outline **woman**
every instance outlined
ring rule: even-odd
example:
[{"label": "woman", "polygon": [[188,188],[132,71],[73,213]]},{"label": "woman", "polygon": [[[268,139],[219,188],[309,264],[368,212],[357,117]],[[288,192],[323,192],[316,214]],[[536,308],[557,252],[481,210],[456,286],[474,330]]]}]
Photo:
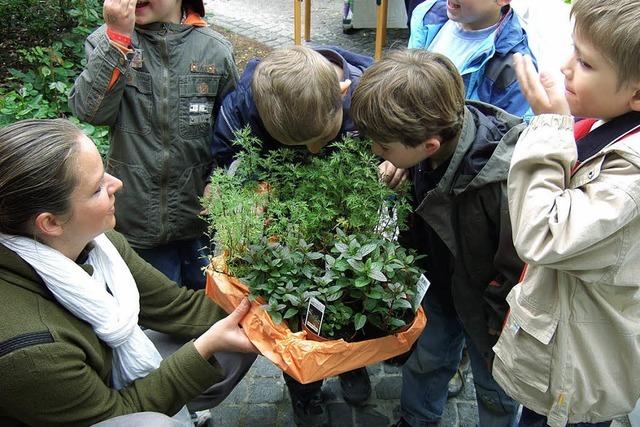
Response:
[{"label": "woman", "polygon": [[[0,309],[3,325],[0,329],[0,425],[89,425],[123,415],[146,411],[157,412],[180,418],[186,403],[206,391],[216,398],[210,407],[222,400],[250,367],[257,351],[237,324],[250,308],[246,300],[228,317],[202,293],[180,288],[136,255],[121,235],[115,232],[114,194],[122,188],[122,181],[104,172],[102,160],[92,141],[69,121],[59,120],[23,120],[0,130]],[[164,360],[138,324],[144,327],[185,338],[196,337]],[[224,355],[219,361],[216,354],[221,351],[238,352]]]}]

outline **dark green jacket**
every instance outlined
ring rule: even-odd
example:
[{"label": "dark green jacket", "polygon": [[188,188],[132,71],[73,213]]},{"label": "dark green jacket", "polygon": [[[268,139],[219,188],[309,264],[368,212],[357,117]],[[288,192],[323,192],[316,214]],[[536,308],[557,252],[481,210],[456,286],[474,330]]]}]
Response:
[{"label": "dark green jacket", "polygon": [[[121,415],[143,411],[153,411],[173,415],[183,405],[223,378],[220,366],[202,358],[191,341],[161,363],[159,369],[119,390],[111,389],[112,350],[96,336],[90,325],[72,315],[55,300],[34,270],[13,252],[0,244],[0,312],[3,316],[0,331],[0,426],[38,425],[83,426]],[[124,259],[137,283],[140,295],[140,325],[162,332],[187,337],[199,336],[225,314],[201,291],[196,292],[179,287],[137,256],[121,234],[112,232],[107,234]]]},{"label": "dark green jacket", "polygon": [[[205,228],[204,222],[198,218],[201,207],[199,201],[213,166],[213,159],[209,145],[211,128],[224,92],[234,87],[238,77],[229,42],[209,28],[189,25],[156,23],[134,29],[132,44],[139,52],[125,56],[107,41],[105,25],[90,35],[85,43],[87,67],[76,80],[69,99],[70,108],[81,120],[110,127],[110,148],[106,170],[123,181],[125,187],[118,193],[116,206],[117,230],[123,233],[134,248],[148,248],[174,241],[200,237]],[[110,90],[109,85],[116,68],[121,74]]]},{"label": "dark green jacket", "polygon": [[[450,289],[440,290],[449,294],[466,331],[487,360],[493,358],[492,347],[499,336],[491,331],[500,331],[508,308],[505,298],[510,290],[517,282],[523,266],[513,246],[506,191],[506,182],[512,153],[520,134],[525,126],[522,120],[490,105],[479,102],[467,101],[463,125],[456,149],[444,174],[436,187],[428,191],[420,201],[416,213],[429,225],[448,248],[452,260]],[[415,239],[420,240],[420,230],[415,230]],[[416,171],[411,170],[414,181]]]}]

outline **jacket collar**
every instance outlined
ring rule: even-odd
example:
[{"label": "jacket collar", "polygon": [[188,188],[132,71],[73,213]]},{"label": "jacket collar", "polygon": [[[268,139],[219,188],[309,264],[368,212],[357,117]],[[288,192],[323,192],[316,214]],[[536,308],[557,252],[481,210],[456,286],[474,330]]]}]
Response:
[{"label": "jacket collar", "polygon": [[448,168],[440,182],[437,188],[441,191],[450,192],[457,195],[465,191],[482,187],[491,183],[506,180],[509,168],[511,155],[519,136],[525,125],[520,118],[511,115],[500,109],[479,101],[467,101],[464,122],[455,151]]},{"label": "jacket collar", "polygon": [[205,27],[208,25],[204,18],[192,11],[188,11],[186,15],[180,23],[170,23],[156,22],[144,25],[137,26],[135,27],[143,32],[155,32],[165,30],[176,32],[181,32],[196,27]]},{"label": "jacket collar", "polygon": [[[14,252],[0,244],[0,280],[7,282],[8,284],[23,288],[50,300],[55,299],[46,286],[42,279],[30,265],[21,258]],[[89,251],[93,248],[89,244],[83,251],[79,258],[80,263],[86,261]],[[80,267],[84,269],[88,274],[93,274],[93,267],[87,264],[80,264]]]}]

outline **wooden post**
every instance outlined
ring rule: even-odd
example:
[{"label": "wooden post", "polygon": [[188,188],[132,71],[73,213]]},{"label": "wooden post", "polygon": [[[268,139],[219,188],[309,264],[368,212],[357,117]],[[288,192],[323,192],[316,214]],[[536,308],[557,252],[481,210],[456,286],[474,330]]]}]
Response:
[{"label": "wooden post", "polygon": [[387,20],[388,4],[388,0],[376,0],[377,6],[377,20],[376,31],[375,48],[374,59],[379,60],[382,55],[382,50],[386,43]]},{"label": "wooden post", "polygon": [[301,45],[301,9],[300,0],[293,0],[294,6],[294,45]]},{"label": "wooden post", "polygon": [[311,0],[303,0],[305,4],[305,32],[304,36],[306,42],[310,41],[311,19]]}]

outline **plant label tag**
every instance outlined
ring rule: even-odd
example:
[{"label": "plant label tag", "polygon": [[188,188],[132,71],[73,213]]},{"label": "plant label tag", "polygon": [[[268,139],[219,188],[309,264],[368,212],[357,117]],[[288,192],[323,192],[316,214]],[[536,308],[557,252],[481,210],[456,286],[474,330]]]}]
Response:
[{"label": "plant label tag", "polygon": [[424,297],[427,291],[430,286],[430,282],[423,273],[421,275],[416,285],[416,294],[413,303],[413,308],[415,312],[421,304]]},{"label": "plant label tag", "polygon": [[325,305],[316,298],[310,298],[307,312],[305,320],[305,325],[311,330],[320,336],[320,332],[325,310]]}]

